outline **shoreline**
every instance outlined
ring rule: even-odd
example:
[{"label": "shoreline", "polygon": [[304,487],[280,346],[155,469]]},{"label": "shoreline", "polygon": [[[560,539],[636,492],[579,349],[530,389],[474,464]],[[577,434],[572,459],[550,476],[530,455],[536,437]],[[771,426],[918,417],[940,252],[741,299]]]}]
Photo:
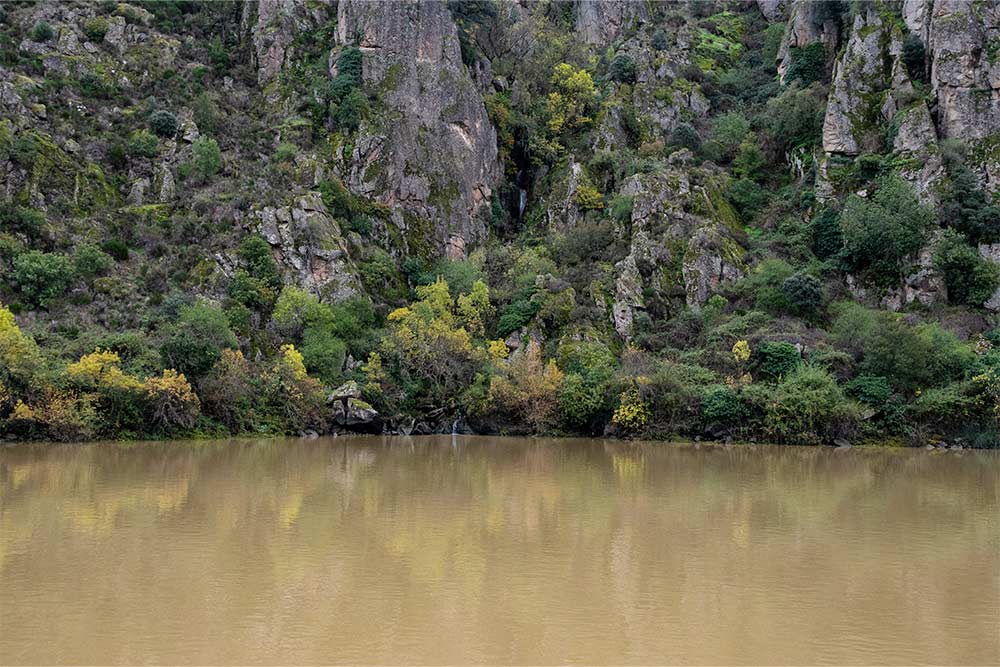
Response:
[{"label": "shoreline", "polygon": [[853,444],[770,443],[754,441],[732,440],[701,440],[682,438],[669,440],[647,439],[626,439],[607,436],[551,435],[512,435],[464,433],[418,434],[407,435],[395,433],[378,434],[346,432],[341,433],[306,435],[242,434],[219,437],[178,437],[127,439],[99,439],[80,441],[27,440],[0,440],[0,447],[27,445],[48,446],[104,445],[129,446],[169,443],[216,443],[228,441],[263,441],[267,440],[308,441],[331,439],[361,439],[390,438],[412,440],[418,439],[445,438],[544,440],[569,441],[599,441],[624,445],[629,444],[657,447],[668,446],[677,446],[725,448],[800,448],[830,450],[845,452],[850,450],[952,452],[975,451],[983,452],[1000,451],[998,448],[978,448],[949,443],[918,445],[883,444],[868,442]]}]

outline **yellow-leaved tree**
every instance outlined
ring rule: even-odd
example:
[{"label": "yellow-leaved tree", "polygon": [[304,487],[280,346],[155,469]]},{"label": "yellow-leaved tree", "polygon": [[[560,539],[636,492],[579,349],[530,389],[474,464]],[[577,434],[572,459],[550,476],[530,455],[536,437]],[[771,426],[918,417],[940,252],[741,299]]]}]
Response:
[{"label": "yellow-leaved tree", "polygon": [[499,364],[497,374],[491,378],[485,408],[486,414],[503,423],[511,432],[532,433],[543,433],[551,430],[557,425],[559,418],[559,393],[565,376],[552,359],[545,363],[542,357],[540,344],[532,339],[525,349],[511,356],[510,360]]},{"label": "yellow-leaved tree", "polygon": [[184,375],[172,369],[165,369],[160,377],[153,376],[146,379],[144,387],[149,405],[150,418],[162,430],[171,430],[175,428],[190,429],[194,427],[199,414],[200,402]]},{"label": "yellow-leaved tree", "polygon": [[597,95],[593,80],[589,72],[566,63],[561,63],[555,66],[550,82],[554,89],[547,97],[547,127],[553,135],[558,136],[567,131],[571,131],[586,127],[593,123],[592,114]]},{"label": "yellow-leaved tree", "polygon": [[390,331],[381,341],[380,354],[384,363],[391,363],[405,384],[415,385],[415,393],[423,401],[437,407],[455,399],[463,389],[471,384],[477,368],[487,361],[487,354],[484,346],[475,344],[465,325],[481,326],[489,293],[484,283],[464,300],[458,315],[447,282],[440,277],[434,284],[416,287],[418,300],[408,307],[399,308],[388,315]]},{"label": "yellow-leaved tree", "polygon": [[13,313],[0,303],[0,386],[5,387],[6,401],[0,399],[0,414],[2,414],[6,404],[30,389],[35,378],[43,366],[42,357],[33,339],[23,333],[17,325]]},{"label": "yellow-leaved tree", "polygon": [[303,355],[291,344],[283,344],[274,361],[268,384],[269,402],[277,417],[282,421],[281,428],[288,433],[311,429],[322,432],[326,429],[328,412],[325,408],[326,398],[322,383],[315,378],[309,376],[304,363]]},{"label": "yellow-leaved tree", "polygon": [[145,415],[145,395],[142,381],[120,369],[120,357],[115,351],[98,349],[92,353],[85,355],[78,361],[65,367],[65,376],[76,397],[95,408],[95,427],[100,435],[113,436],[128,432],[136,432],[142,428]]}]

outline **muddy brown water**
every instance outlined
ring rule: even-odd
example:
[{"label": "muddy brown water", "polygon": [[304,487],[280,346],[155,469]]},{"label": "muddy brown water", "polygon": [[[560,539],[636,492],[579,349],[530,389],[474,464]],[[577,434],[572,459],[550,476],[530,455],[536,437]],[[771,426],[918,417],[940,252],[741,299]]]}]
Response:
[{"label": "muddy brown water", "polygon": [[704,446],[603,441],[442,436],[418,438],[352,438],[0,446],[0,663],[284,663],[597,663],[1000,664],[1000,451],[941,452],[761,446]]}]

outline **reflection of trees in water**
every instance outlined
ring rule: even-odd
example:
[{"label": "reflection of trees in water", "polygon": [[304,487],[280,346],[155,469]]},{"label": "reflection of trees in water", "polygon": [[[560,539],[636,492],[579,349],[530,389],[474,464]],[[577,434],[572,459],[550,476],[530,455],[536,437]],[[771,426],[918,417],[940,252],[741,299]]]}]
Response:
[{"label": "reflection of trees in water", "polygon": [[[610,441],[440,437],[380,438],[30,447],[0,448],[0,576],[15,570],[24,582],[86,562],[104,564],[73,593],[86,596],[117,588],[120,601],[142,609],[151,592],[169,597],[193,625],[225,635],[227,618],[252,616],[241,641],[266,652],[299,627],[322,627],[333,642],[407,616],[411,631],[439,637],[442,622],[455,628],[454,650],[474,639],[460,630],[492,622],[509,648],[571,641],[556,634],[560,623],[600,618],[614,628],[614,643],[653,650],[665,640],[663,622],[706,624],[735,612],[749,619],[715,640],[752,645],[774,615],[803,595],[822,595],[834,601],[869,591],[885,599],[874,604],[945,605],[975,572],[949,571],[918,577],[907,586],[916,599],[900,600],[885,576],[913,576],[929,562],[900,563],[900,544],[929,545],[923,557],[1000,566],[995,510],[1000,504],[997,454],[968,452],[962,457],[910,451],[638,444]],[[938,608],[918,618],[929,638],[940,634],[950,609]],[[703,594],[723,573],[733,573],[732,595],[718,598]],[[794,620],[790,631],[810,632],[829,615]],[[132,622],[156,621],[139,610]],[[566,655],[589,648],[565,644]],[[818,578],[816,572],[847,574]]]}]

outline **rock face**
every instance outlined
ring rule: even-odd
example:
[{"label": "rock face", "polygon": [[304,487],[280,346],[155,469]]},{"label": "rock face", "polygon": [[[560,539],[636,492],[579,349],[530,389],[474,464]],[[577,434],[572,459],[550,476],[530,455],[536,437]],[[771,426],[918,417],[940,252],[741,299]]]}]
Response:
[{"label": "rock face", "polygon": [[906,28],[924,42],[929,66],[931,97],[926,103],[917,94],[901,58],[903,33],[877,2],[869,4],[855,15],[846,47],[837,61],[823,131],[823,148],[827,154],[851,156],[880,150],[880,128],[892,122],[897,128],[893,145],[883,148],[894,149],[903,161],[901,172],[926,203],[936,202],[936,188],[944,175],[938,149],[939,139],[957,139],[969,146],[973,165],[991,191],[1000,188],[1000,59],[993,55],[1000,36],[1000,7],[995,3],[981,3],[964,0],[905,0],[901,11]]},{"label": "rock face", "polygon": [[934,4],[929,29],[928,44],[932,57],[931,81],[939,105],[939,134],[944,138],[958,138],[970,143],[993,136],[1000,130],[1000,60],[996,56],[996,44],[1000,36],[1000,6],[993,2],[971,2],[967,0],[937,0]]},{"label": "rock face", "polygon": [[447,246],[458,247],[454,237],[462,238],[462,248],[483,239],[487,229],[478,214],[488,202],[501,174],[496,145],[496,133],[489,121],[483,102],[461,58],[457,29],[445,2],[402,2],[378,3],[344,0],[338,4],[338,42],[343,46],[356,45],[362,50],[364,82],[379,92],[386,109],[380,120],[363,126],[350,151],[341,146],[344,179],[353,192],[373,195],[390,208],[393,225],[402,232],[405,251],[429,244],[441,253]]},{"label": "rock face", "polygon": [[608,45],[618,37],[629,22],[643,20],[649,16],[648,3],[617,0],[580,0],[577,4],[576,25],[577,35],[588,44]]},{"label": "rock face", "polygon": [[[614,151],[629,139],[624,118],[627,101],[648,121],[652,139],[666,140],[680,122],[695,122],[706,117],[712,107],[701,88],[685,78],[698,61],[698,22],[675,15],[668,17],[648,14],[645,3],[597,3],[603,8],[595,11],[612,12],[618,4],[626,5],[618,10],[628,16],[625,32],[619,24],[615,29],[617,47],[614,52],[631,60],[635,66],[635,85],[618,87],[617,92],[621,97],[609,103],[606,113],[600,119],[594,143],[594,149]],[[658,5],[655,10],[662,12],[665,5]],[[579,12],[586,11],[581,4]]]},{"label": "rock face", "polygon": [[786,0],[757,0],[757,6],[766,19],[771,22],[785,21],[787,17],[787,5]]},{"label": "rock face", "polygon": [[997,45],[1000,41],[1000,5],[994,2],[971,2],[967,0],[937,0],[933,3],[927,30],[927,46],[931,60],[931,84],[937,100],[937,133],[943,139],[959,139],[972,148],[973,165],[988,188],[994,192],[1000,191],[1000,60],[997,56]]},{"label": "rock face", "polygon": [[565,178],[560,180],[558,185],[552,188],[552,200],[549,204],[546,211],[548,224],[551,229],[562,232],[572,229],[579,221],[581,217],[581,212],[574,200],[574,196],[579,188],[584,171],[584,166],[570,156]]},{"label": "rock face", "polygon": [[923,203],[932,205],[938,203],[940,186],[946,175],[939,149],[936,132],[930,113],[923,102],[897,112],[898,129],[892,146],[896,154],[901,160],[899,175],[912,184],[918,196]]},{"label": "rock face", "polygon": [[284,67],[290,55],[289,50],[296,35],[303,31],[315,28],[323,24],[328,19],[329,3],[325,0],[313,0],[309,2],[281,0],[249,0],[243,5],[242,24],[245,32],[249,32],[251,38],[253,63],[256,68],[259,86],[264,87],[274,80]]},{"label": "rock face", "polygon": [[[837,14],[839,9],[836,3],[819,0],[791,0],[786,28],[777,55],[778,71],[782,81],[791,62],[792,49],[803,47],[815,42],[821,42],[829,55],[835,53],[839,44],[839,25]],[[763,4],[781,4],[779,3],[758,3],[767,17]]]},{"label": "rock face", "polygon": [[[911,183],[922,201],[929,204],[937,203],[939,186],[945,174],[938,145],[938,133],[927,105],[917,94],[901,57],[903,34],[898,25],[886,19],[878,5],[872,4],[856,15],[845,49],[836,62],[823,128],[823,148],[827,157],[854,157],[863,153],[893,152],[898,161],[900,175]],[[884,127],[891,124],[895,127],[891,145],[885,145]],[[826,182],[820,190],[826,198],[836,190],[836,184]],[[915,17],[920,13],[911,7]],[[825,180],[825,170],[820,179]]]},{"label": "rock face", "polygon": [[253,212],[259,225],[258,231],[272,247],[276,259],[291,275],[291,282],[326,301],[334,302],[341,301],[362,292],[361,285],[336,221],[329,216],[318,193],[309,193],[296,199],[293,205],[278,207],[264,207]]},{"label": "rock face", "polygon": [[835,64],[833,82],[823,126],[823,147],[826,152],[850,155],[879,151],[882,141],[879,130],[882,124],[893,117],[896,109],[896,98],[906,87],[912,87],[899,59],[902,35],[896,26],[886,24],[874,6],[869,6],[866,12],[857,14],[844,53]]},{"label": "rock face", "polygon": [[745,274],[744,249],[738,241],[739,231],[736,216],[722,195],[718,175],[707,169],[671,169],[663,172],[633,175],[622,187],[622,194],[633,198],[630,251],[627,257],[615,265],[615,293],[611,309],[615,329],[626,340],[631,337],[637,314],[648,307],[644,294],[650,294],[659,301],[681,300],[692,308],[700,308],[722,282],[734,281]]},{"label": "rock face", "polygon": [[[994,244],[981,244],[978,248],[980,255],[986,259],[998,264],[1000,264],[1000,243]],[[1000,286],[994,293],[983,305],[989,310],[996,312],[1000,311]]]}]

